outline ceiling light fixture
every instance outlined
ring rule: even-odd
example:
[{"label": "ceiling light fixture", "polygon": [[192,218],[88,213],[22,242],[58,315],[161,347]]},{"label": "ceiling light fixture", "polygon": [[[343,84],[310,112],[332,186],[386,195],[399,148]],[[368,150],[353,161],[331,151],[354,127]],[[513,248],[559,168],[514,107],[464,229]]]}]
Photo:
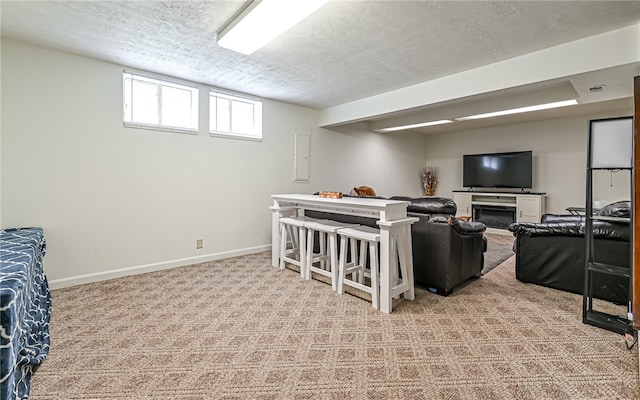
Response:
[{"label": "ceiling light fixture", "polygon": [[376,131],[383,132],[388,132],[414,128],[430,126],[443,124],[455,122],[451,120],[446,119],[444,120],[440,120],[421,123],[406,125],[391,127],[379,129]]},{"label": "ceiling light fixture", "polygon": [[329,0],[254,0],[217,35],[217,42],[219,46],[244,54],[249,55],[281,34],[327,3]]},{"label": "ceiling light fixture", "polygon": [[577,100],[574,99],[570,100],[555,102],[512,109],[493,112],[462,117],[453,118],[457,121],[462,121],[486,118],[508,115],[512,114],[528,112],[541,110],[561,107],[573,105],[578,104]]}]

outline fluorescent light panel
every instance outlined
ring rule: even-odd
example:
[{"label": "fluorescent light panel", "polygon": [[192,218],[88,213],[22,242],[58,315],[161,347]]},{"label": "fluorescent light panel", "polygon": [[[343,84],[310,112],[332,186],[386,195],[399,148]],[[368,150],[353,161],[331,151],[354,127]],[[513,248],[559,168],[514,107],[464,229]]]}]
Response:
[{"label": "fluorescent light panel", "polygon": [[444,124],[453,122],[455,121],[449,120],[439,120],[435,121],[432,121],[421,123],[407,125],[378,129],[378,131],[383,132],[388,132],[414,128],[430,126]]},{"label": "fluorescent light panel", "polygon": [[528,112],[541,110],[561,107],[578,104],[576,99],[563,101],[543,104],[524,107],[513,109],[499,111],[469,116],[455,118],[456,121],[462,121],[486,118],[508,115],[512,114]]},{"label": "fluorescent light panel", "polygon": [[219,46],[244,54],[249,55],[292,27],[328,2],[328,0],[261,0],[250,4],[247,12],[243,12],[218,34],[217,42]]},{"label": "fluorescent light panel", "polygon": [[[489,113],[454,118],[455,121],[462,121],[486,118],[498,116],[542,110],[561,107],[578,104],[576,99],[556,102],[530,106],[507,110],[498,111]],[[452,120],[444,119],[442,120],[432,121],[421,123],[406,125],[378,129],[379,132],[387,132],[437,125],[455,122]]]}]

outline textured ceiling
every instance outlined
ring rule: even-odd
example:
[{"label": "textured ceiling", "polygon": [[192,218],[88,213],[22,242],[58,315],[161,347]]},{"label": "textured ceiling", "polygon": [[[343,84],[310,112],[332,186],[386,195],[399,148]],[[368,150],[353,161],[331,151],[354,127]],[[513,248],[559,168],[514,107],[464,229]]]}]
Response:
[{"label": "textured ceiling", "polygon": [[334,0],[283,35],[248,57],[216,46],[216,34],[246,3],[237,1],[1,1],[2,36],[74,53],[102,59],[126,66],[169,75],[236,91],[322,109],[507,59],[559,44],[638,23],[640,19],[640,1],[352,1]]}]

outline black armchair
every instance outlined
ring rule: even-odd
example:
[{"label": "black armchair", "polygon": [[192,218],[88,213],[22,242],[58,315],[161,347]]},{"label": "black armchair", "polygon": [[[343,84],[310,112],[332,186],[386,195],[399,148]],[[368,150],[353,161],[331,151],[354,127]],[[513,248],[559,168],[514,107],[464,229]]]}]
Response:
[{"label": "black armchair", "polygon": [[[515,223],[508,227],[515,237],[514,248],[516,255],[516,278],[520,281],[571,292],[579,294],[583,294],[586,250],[585,239],[585,222],[583,216],[545,214],[540,223]],[[630,237],[629,224],[625,222],[601,221],[594,222],[594,261],[630,268]],[[629,279],[622,277],[594,273],[594,297],[620,304],[626,304],[628,297]],[[598,214],[606,216],[629,217],[630,202],[618,202],[603,208]]]}]

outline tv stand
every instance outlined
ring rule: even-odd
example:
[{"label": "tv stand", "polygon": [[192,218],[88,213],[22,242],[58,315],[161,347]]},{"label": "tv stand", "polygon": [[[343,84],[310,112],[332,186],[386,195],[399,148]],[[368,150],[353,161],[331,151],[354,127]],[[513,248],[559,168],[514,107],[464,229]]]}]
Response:
[{"label": "tv stand", "polygon": [[478,192],[465,190],[453,191],[453,198],[457,207],[457,216],[471,216],[472,220],[482,222],[487,226],[487,232],[496,233],[505,233],[509,224],[515,222],[524,222],[539,223],[545,211],[545,193],[525,192]]},{"label": "tv stand", "polygon": [[[533,192],[531,192],[524,189],[526,188],[521,188],[520,191],[511,191],[499,192],[495,192],[495,193],[509,193],[513,194],[518,193],[528,194]],[[456,192],[464,192],[481,193],[479,194],[486,193],[494,193],[494,192],[485,192],[482,191],[476,192],[473,187],[469,187],[466,191],[459,190],[459,191],[454,190],[454,194]],[[539,194],[545,194],[543,193],[536,193]]]}]

